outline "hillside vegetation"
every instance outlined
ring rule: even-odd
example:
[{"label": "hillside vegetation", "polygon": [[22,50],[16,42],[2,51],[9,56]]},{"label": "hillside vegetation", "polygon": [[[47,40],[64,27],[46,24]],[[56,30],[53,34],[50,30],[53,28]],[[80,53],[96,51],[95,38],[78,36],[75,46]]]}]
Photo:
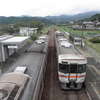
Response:
[{"label": "hillside vegetation", "polygon": [[30,21],[38,21],[46,24],[51,23],[52,23],[50,20],[42,18],[34,17],[7,17],[1,16],[0,19],[0,24],[9,24],[13,23],[11,24],[18,22],[23,22],[28,23]]},{"label": "hillside vegetation", "polygon": [[53,21],[51,22],[59,23],[64,22],[62,23],[67,23],[71,21],[79,22],[77,21],[85,19],[86,20],[92,20],[90,19],[93,15],[98,14],[100,13],[100,11],[90,11],[92,12],[81,13],[74,15],[65,15],[65,14],[58,16],[47,16],[43,18]]}]

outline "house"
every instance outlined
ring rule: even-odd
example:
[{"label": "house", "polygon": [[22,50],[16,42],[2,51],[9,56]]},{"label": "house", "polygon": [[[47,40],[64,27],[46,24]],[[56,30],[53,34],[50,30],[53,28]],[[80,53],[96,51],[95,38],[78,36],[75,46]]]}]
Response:
[{"label": "house", "polygon": [[74,22],[72,21],[70,21],[70,24],[74,24]]},{"label": "house", "polygon": [[100,29],[100,22],[97,22],[96,25],[97,28]]},{"label": "house", "polygon": [[90,21],[88,22],[83,22],[84,27],[87,29],[94,29],[94,27],[95,23]]},{"label": "house", "polygon": [[33,33],[37,34],[37,29],[39,28],[33,28],[27,27],[24,27],[20,28],[20,34],[23,35],[24,35],[28,36]]}]

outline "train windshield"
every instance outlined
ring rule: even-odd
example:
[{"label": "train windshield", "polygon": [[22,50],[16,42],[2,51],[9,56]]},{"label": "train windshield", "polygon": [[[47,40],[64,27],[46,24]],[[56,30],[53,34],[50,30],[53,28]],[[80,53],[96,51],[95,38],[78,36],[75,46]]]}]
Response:
[{"label": "train windshield", "polygon": [[81,73],[86,72],[86,64],[76,65],[78,64],[69,64],[71,65],[65,64],[59,64],[59,71],[65,73],[70,73],[68,72],[73,73]]},{"label": "train windshield", "polygon": [[78,73],[81,73],[86,72],[86,64],[81,64],[83,65],[78,65]]},{"label": "train windshield", "polygon": [[68,73],[69,71],[69,65],[65,64],[59,64],[59,71],[61,72]]},{"label": "train windshield", "polygon": [[77,73],[77,64],[70,64],[70,73]]}]

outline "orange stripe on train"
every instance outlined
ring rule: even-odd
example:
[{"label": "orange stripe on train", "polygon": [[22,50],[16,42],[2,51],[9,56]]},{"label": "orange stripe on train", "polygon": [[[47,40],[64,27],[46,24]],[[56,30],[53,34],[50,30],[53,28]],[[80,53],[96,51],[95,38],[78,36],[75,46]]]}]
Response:
[{"label": "orange stripe on train", "polygon": [[58,75],[58,76],[62,77],[66,77],[69,78],[67,77],[74,78],[85,77],[87,75],[75,76],[66,76],[59,74]]}]

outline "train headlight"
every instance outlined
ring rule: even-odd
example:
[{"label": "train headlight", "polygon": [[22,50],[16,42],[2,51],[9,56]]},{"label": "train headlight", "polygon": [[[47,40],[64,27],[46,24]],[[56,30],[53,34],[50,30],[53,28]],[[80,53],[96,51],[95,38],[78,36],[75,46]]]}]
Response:
[{"label": "train headlight", "polygon": [[80,75],[80,77],[85,77],[87,75]]},{"label": "train headlight", "polygon": [[67,77],[64,75],[58,74],[59,77]]},{"label": "train headlight", "polygon": [[79,77],[84,77],[84,75],[82,75]]}]

